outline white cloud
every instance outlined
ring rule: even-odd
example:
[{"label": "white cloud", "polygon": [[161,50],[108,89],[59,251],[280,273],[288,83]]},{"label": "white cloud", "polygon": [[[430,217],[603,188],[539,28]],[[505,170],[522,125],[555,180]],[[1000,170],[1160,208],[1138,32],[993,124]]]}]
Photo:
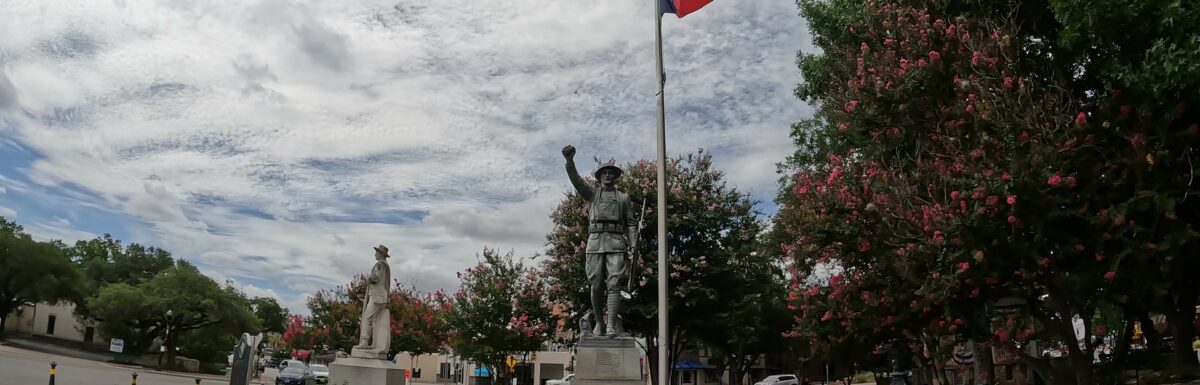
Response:
[{"label": "white cloud", "polygon": [[[393,0],[338,2],[271,0],[190,2],[140,1],[61,3],[19,0],[6,3],[10,22],[0,24],[0,51],[6,61],[0,82],[0,114],[16,127],[5,135],[40,156],[23,173],[39,186],[75,186],[96,194],[95,198],[60,188],[51,191],[147,222],[164,247],[232,280],[267,279],[281,283],[273,291],[294,305],[315,289],[332,287],[369,268],[374,244],[390,246],[394,273],[426,290],[455,286],[454,273],[472,264],[485,245],[527,256],[542,251],[551,208],[569,188],[557,149],[568,143],[580,148],[580,160],[596,156],[624,161],[654,157],[654,69],[651,1],[619,0],[587,4],[520,0],[502,2]],[[674,154],[707,147],[735,185],[765,200],[774,195],[774,164],[791,152],[788,125],[811,112],[790,94],[799,78],[794,55],[810,41],[792,2],[716,2],[686,19],[664,19],[669,151]],[[40,226],[43,234],[81,236],[67,225]],[[23,114],[4,113],[3,102],[18,97]]]},{"label": "white cloud", "polygon": [[18,213],[14,210],[10,208],[2,206],[0,206],[0,217],[4,217],[9,219],[12,220],[12,218],[16,217]]},{"label": "white cloud", "polygon": [[56,218],[48,222],[22,223],[22,225],[29,234],[35,239],[39,241],[43,241],[60,240],[67,244],[73,244],[77,241],[97,238],[96,234],[86,231],[79,230],[73,227],[71,222],[64,218]]}]

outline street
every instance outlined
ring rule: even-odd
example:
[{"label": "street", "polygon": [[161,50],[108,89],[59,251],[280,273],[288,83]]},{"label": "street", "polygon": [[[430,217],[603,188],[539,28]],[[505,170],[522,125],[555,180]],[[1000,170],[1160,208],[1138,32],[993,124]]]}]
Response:
[{"label": "street", "polygon": [[[175,385],[196,384],[195,377],[183,377],[155,373],[151,370],[126,368],[102,362],[85,360],[21,349],[16,347],[0,345],[0,385],[46,384],[49,377],[50,362],[58,362],[55,385],[131,385],[131,373],[138,372],[137,384],[142,385]],[[209,378],[202,378],[201,384],[228,384],[228,379],[220,380]],[[264,379],[273,374],[274,369],[268,369]]]}]

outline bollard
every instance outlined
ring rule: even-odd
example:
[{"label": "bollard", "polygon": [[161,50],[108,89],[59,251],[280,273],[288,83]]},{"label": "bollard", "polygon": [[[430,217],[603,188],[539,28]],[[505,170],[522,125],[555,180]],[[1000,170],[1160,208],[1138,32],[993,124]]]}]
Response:
[{"label": "bollard", "polygon": [[138,374],[135,372],[134,371],[131,375],[132,377],[131,381],[131,385],[137,385],[137,380]]},{"label": "bollard", "polygon": [[199,378],[195,378],[195,384],[199,385],[201,383],[201,379]]},{"label": "bollard", "polygon": [[49,372],[49,385],[55,385],[56,369],[57,363],[55,362],[51,362],[50,365],[51,368]]}]

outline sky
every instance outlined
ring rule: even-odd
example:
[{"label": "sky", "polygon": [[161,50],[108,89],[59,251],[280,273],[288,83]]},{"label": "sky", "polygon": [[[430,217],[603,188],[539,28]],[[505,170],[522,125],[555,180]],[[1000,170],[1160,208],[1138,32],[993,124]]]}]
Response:
[{"label": "sky", "polygon": [[[7,0],[0,3],[0,215],[17,222],[38,239],[72,242],[108,233],[121,240],[164,248],[221,282],[230,280],[251,296],[272,296],[302,314],[305,298],[316,290],[332,288],[371,268],[375,244],[389,247],[393,276],[422,290],[455,289],[457,272],[475,264],[484,246],[528,258],[545,251],[545,235],[551,231],[549,213],[571,187],[563,169],[562,146],[576,145],[581,172],[594,169],[593,158],[626,162],[655,158],[656,105],[653,0],[566,1],[562,0],[391,0],[387,1],[191,0]],[[791,124],[811,115],[812,109],[792,94],[801,77],[796,67],[796,52],[813,49],[807,28],[792,0],[717,0],[683,20],[667,14],[663,22],[668,154],[679,155],[705,148],[733,187],[751,194],[765,216],[775,211],[776,167],[794,148],[788,136]]]}]

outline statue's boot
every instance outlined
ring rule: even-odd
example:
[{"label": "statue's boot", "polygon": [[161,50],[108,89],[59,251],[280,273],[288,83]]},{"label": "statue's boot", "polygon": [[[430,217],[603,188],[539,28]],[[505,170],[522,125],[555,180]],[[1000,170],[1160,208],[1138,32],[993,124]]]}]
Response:
[{"label": "statue's boot", "polygon": [[606,314],[607,336],[610,337],[624,336],[624,332],[620,316],[619,316],[621,296],[618,290],[610,290],[608,293]]}]

